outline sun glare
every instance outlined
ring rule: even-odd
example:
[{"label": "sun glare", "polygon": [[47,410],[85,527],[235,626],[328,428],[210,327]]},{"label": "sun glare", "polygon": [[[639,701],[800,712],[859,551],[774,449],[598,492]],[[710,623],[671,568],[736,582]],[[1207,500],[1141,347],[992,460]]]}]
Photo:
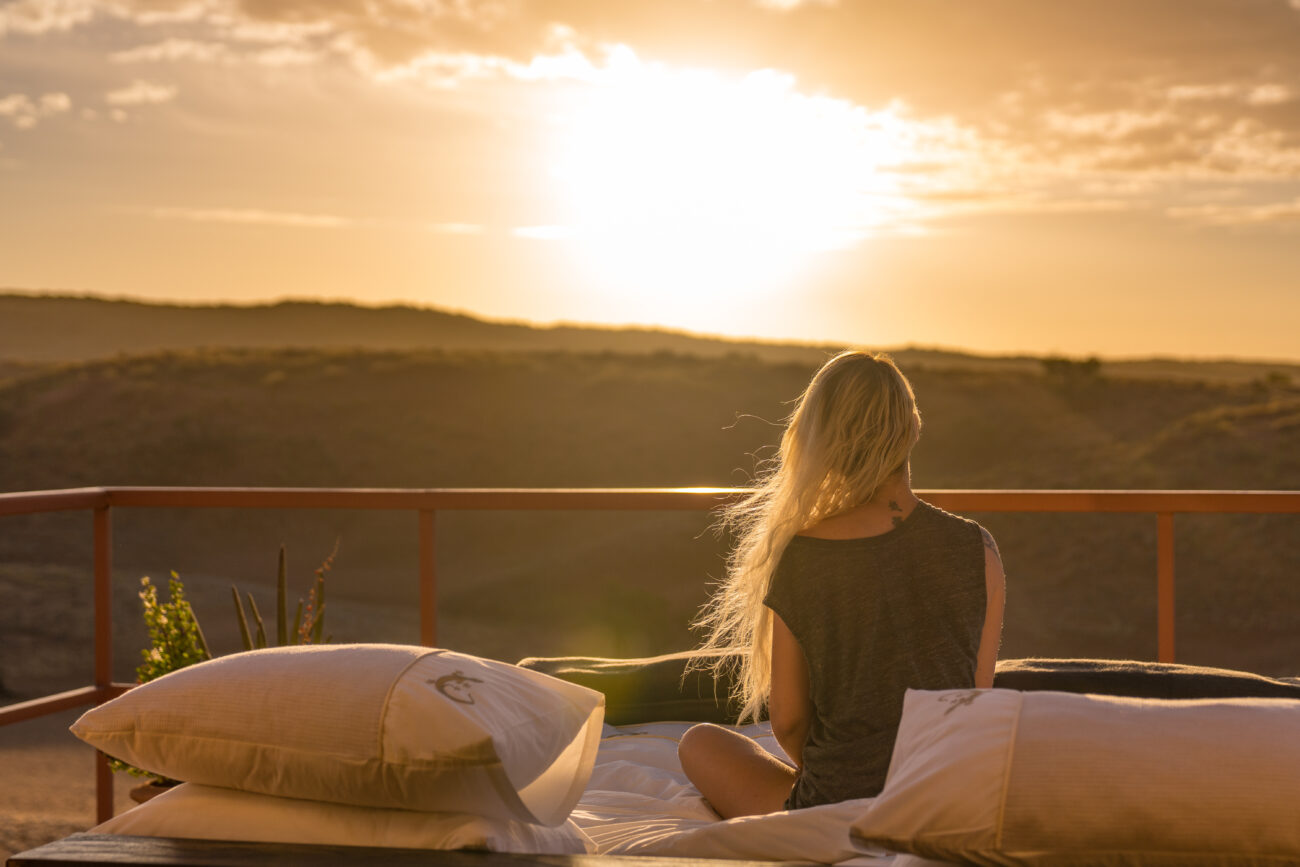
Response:
[{"label": "sun glare", "polygon": [[886,222],[900,205],[893,176],[882,168],[909,160],[903,121],[889,108],[875,113],[841,100],[798,93],[793,77],[767,71],[732,79],[706,71],[674,70],[623,54],[593,81],[581,106],[560,121],[555,173],[568,233],[582,261],[608,290],[641,296],[652,304],[705,305],[755,298],[799,278],[817,252],[849,246]]}]

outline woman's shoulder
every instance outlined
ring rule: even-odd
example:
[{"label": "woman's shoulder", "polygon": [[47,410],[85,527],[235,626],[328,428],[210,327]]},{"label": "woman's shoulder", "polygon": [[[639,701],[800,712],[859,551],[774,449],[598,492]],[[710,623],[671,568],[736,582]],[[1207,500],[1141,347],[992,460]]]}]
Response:
[{"label": "woman's shoulder", "polygon": [[932,537],[936,536],[960,541],[965,544],[977,542],[981,547],[994,545],[990,532],[974,519],[949,512],[923,500],[918,504],[918,510],[925,508],[924,519],[918,522]]},{"label": "woman's shoulder", "polygon": [[944,526],[952,528],[982,529],[981,525],[975,520],[965,516],[949,512],[924,500],[918,500],[918,509],[924,509],[929,522],[935,526]]}]

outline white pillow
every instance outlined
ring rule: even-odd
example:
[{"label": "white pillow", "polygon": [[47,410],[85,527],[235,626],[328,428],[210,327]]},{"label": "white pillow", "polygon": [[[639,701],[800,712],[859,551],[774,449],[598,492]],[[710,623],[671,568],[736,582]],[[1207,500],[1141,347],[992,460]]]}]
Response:
[{"label": "white pillow", "polygon": [[91,833],[284,843],[429,849],[486,849],[490,851],[553,854],[595,854],[595,846],[571,820],[554,828],[510,820],[496,820],[460,813],[436,813],[354,806],[271,796],[185,783],[92,829]]},{"label": "white pillow", "polygon": [[934,858],[990,865],[1164,864],[1169,865],[1300,864],[1300,701],[1285,699],[1225,699],[1165,700],[1006,690],[959,691],[908,691],[885,788],[853,826],[853,836],[864,842]]},{"label": "white pillow", "polygon": [[579,798],[589,776],[602,729],[604,697],[598,692],[512,665],[448,651],[409,646],[372,644],[284,647],[234,654],[173,672],[86,713],[71,729],[77,736],[106,753],[148,771],[179,780],[274,795],[365,806],[464,813],[552,825],[563,822]]}]

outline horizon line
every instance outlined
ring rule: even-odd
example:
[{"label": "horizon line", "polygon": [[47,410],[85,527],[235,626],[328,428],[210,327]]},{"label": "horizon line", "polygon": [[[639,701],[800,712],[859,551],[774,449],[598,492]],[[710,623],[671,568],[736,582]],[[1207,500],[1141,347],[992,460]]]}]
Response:
[{"label": "horizon line", "polygon": [[490,325],[523,327],[541,331],[576,330],[602,332],[638,332],[679,337],[707,342],[782,348],[832,351],[851,348],[871,349],[885,353],[904,352],[922,352],[957,355],[991,361],[1036,360],[1058,358],[1085,360],[1094,358],[1103,363],[1164,363],[1276,365],[1300,366],[1300,358],[1158,354],[1109,355],[1096,352],[1072,353],[1026,349],[984,350],[935,344],[907,343],[887,346],[845,341],[814,341],[753,335],[727,335],[646,323],[615,323],[566,320],[537,321],[520,318],[497,318],[463,309],[396,299],[378,302],[342,297],[280,295],[251,301],[200,299],[188,300],[105,293],[86,290],[40,289],[0,286],[0,297],[46,298],[60,300],[83,300],[196,310],[228,308],[249,310],[296,304],[343,307],[372,311],[403,310],[456,316]]}]

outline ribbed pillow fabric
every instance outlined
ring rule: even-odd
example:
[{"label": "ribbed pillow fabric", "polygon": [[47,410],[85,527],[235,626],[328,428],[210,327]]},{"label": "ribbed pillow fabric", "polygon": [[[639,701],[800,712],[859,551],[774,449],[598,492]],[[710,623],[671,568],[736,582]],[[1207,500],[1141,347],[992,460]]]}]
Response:
[{"label": "ribbed pillow fabric", "polygon": [[272,795],[362,806],[471,813],[486,817],[554,825],[563,822],[584,789],[599,744],[604,700],[598,692],[508,664],[442,650],[399,645],[368,644],[285,647],[231,655],[173,672],[86,713],[71,727],[75,735],[108,754],[148,771],[184,781]]},{"label": "ribbed pillow fabric", "polygon": [[885,788],[853,826],[853,835],[861,841],[932,858],[991,865],[1223,865],[1300,863],[1300,701],[1281,699],[1223,699],[1167,700],[995,689],[906,693],[904,714]]},{"label": "ribbed pillow fabric", "polygon": [[595,854],[595,844],[570,820],[554,828],[510,820],[489,819],[465,813],[424,812],[355,806],[277,797],[185,783],[92,829],[89,833],[282,843],[418,849],[463,849],[542,854]]}]

